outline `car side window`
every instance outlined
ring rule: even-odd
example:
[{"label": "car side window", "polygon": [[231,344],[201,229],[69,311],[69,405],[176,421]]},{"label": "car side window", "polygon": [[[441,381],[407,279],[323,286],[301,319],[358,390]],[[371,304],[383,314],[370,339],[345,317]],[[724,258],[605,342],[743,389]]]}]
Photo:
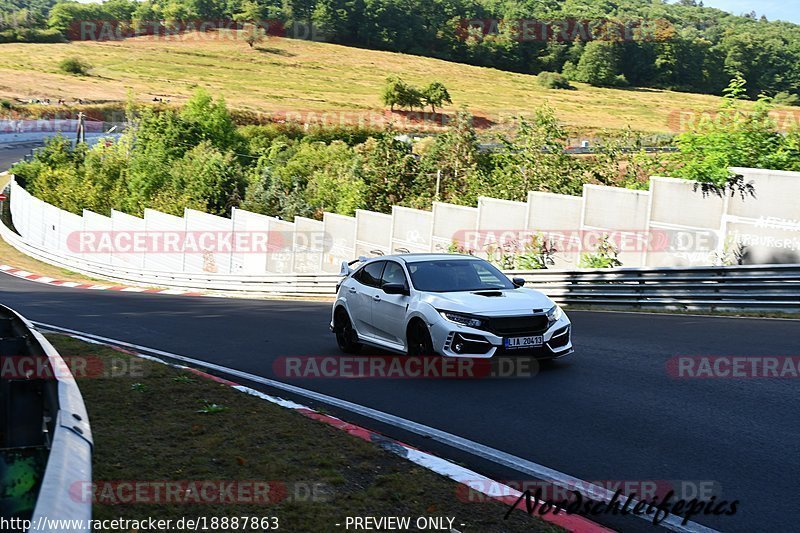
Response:
[{"label": "car side window", "polygon": [[400,264],[393,261],[388,261],[383,272],[381,285],[392,283],[393,284],[400,284],[407,287],[408,285],[403,268]]},{"label": "car side window", "polygon": [[353,278],[363,284],[372,287],[380,287],[381,277],[386,261],[376,261],[368,264],[359,270]]}]

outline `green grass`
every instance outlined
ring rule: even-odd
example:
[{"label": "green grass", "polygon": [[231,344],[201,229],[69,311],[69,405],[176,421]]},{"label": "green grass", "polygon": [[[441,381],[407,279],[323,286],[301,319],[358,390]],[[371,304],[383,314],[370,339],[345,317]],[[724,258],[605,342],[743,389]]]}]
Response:
[{"label": "green grass", "polygon": [[[154,481],[220,480],[277,481],[291,487],[296,483],[316,483],[323,498],[317,502],[283,500],[268,504],[146,504],[94,505],[94,519],[131,518],[177,519],[183,516],[278,516],[282,530],[296,532],[321,532],[345,530],[334,525],[349,516],[454,516],[461,532],[562,531],[520,511],[504,521],[507,506],[497,502],[470,503],[458,499],[455,483],[362,440],[288,410],[192,374],[148,361],[138,360],[133,374],[126,377],[78,379],[87,408],[94,439],[93,482],[133,480]],[[116,361],[115,368],[130,368],[131,356],[64,336],[47,336],[62,356],[84,356]]]},{"label": "green grass", "polygon": [[[272,38],[253,50],[245,42],[222,39],[199,40],[191,34],[182,40],[156,41],[144,38],[113,42],[76,42],[69,44],[0,44],[0,98],[82,99],[93,104],[125,101],[130,90],[143,103],[161,97],[180,104],[200,85],[225,98],[235,109],[265,112],[384,112],[378,97],[386,76],[395,74],[418,86],[438,79],[448,87],[455,103],[443,110],[450,115],[461,106],[496,123],[520,113],[529,113],[548,101],[566,124],[583,133],[629,127],[642,132],[670,132],[670,116],[680,110],[715,111],[721,99],[710,96],[644,89],[604,89],[576,83],[577,91],[545,90],[532,76],[408,55],[359,49],[317,42]],[[59,72],[59,62],[75,55],[93,65],[91,76],[77,77]]]}]

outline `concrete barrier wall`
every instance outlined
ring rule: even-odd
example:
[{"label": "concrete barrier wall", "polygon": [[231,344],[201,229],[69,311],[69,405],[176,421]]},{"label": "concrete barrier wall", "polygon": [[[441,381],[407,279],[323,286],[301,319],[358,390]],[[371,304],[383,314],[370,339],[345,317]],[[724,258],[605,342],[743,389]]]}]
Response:
[{"label": "concrete barrier wall", "polygon": [[[182,218],[146,208],[143,219],[114,211],[110,217],[85,210],[82,217],[43,203],[12,182],[10,207],[15,228],[28,242],[68,255],[117,266],[167,272],[239,274],[338,273],[341,262],[375,254],[445,252],[455,243],[485,257],[487,245],[500,240],[514,241],[520,248],[534,236],[544,238],[556,248],[553,269],[577,268],[582,254],[591,251],[598,237],[607,233],[620,248],[619,258],[626,267],[731,264],[740,256],[746,264],[800,263],[800,173],[733,168],[755,187],[756,197],[704,195],[691,181],[653,176],[649,192],[586,184],[581,197],[531,191],[525,203],[481,197],[476,207],[434,202],[431,212],[394,205],[391,215],[359,210],[354,218],[325,212],[321,221],[300,217],[291,222],[234,208],[230,219],[187,209]],[[75,249],[81,232],[171,232],[193,234],[208,232],[246,234],[251,244],[267,244],[261,248],[184,252],[157,250],[132,253],[86,253]]]},{"label": "concrete barrier wall", "polygon": [[[102,215],[89,210],[84,209],[82,217],[83,219],[83,232],[97,236],[96,242],[100,242],[101,235],[107,234],[112,235],[112,225],[110,216]],[[81,254],[83,258],[105,264],[112,264],[112,253],[107,246],[98,246],[96,252],[85,252]],[[50,225],[49,222],[45,222],[44,226]]]},{"label": "concrete barrier wall", "polygon": [[584,185],[583,196],[583,206],[581,226],[585,234],[582,238],[584,245],[582,249],[589,251],[593,247],[594,235],[586,232],[586,230],[595,230],[599,236],[608,235],[609,240],[615,243],[620,251],[618,258],[625,266],[638,267],[644,265],[645,259],[650,193],[646,191],[642,191],[595,185]]},{"label": "concrete barrier wall", "polygon": [[[145,232],[145,222],[143,218],[136,217],[116,210],[112,210],[111,215],[111,224],[113,234],[129,233],[136,234]],[[112,263],[114,266],[134,268],[143,268],[144,264],[144,252],[134,248],[131,252],[112,254]]]},{"label": "concrete barrier wall", "polygon": [[[58,217],[55,225],[58,236],[59,244],[57,251],[64,254],[77,257],[80,255],[76,252],[75,243],[79,240],[83,225],[83,217],[70,212],[59,210]],[[144,257],[142,257],[142,266],[144,263]]]},{"label": "concrete barrier wall", "polygon": [[[233,228],[234,233],[259,238],[259,243],[266,242],[265,246],[269,247],[269,226],[271,217],[234,208],[232,212]],[[233,252],[231,262],[231,273],[238,274],[263,274],[267,272],[267,254],[238,249]]]},{"label": "concrete barrier wall", "polygon": [[294,272],[293,244],[295,231],[294,223],[270,217],[267,251],[267,273],[284,274]]},{"label": "concrete barrier wall", "polygon": [[759,169],[731,168],[732,171],[743,176],[746,183],[752,184],[755,190],[755,198],[749,197],[734,196],[727,198],[723,223],[728,245],[739,245],[743,247],[744,262],[748,264],[800,263],[800,173]]},{"label": "concrete barrier wall", "polygon": [[184,217],[186,224],[186,235],[187,243],[194,242],[193,246],[184,252],[184,271],[191,273],[230,273],[231,254],[206,241],[204,234],[229,233],[233,231],[232,219],[224,218],[190,209],[186,209]]},{"label": "concrete barrier wall", "polygon": [[553,256],[554,268],[577,268],[580,256],[579,248],[580,242],[581,219],[583,207],[583,197],[557,194],[545,192],[531,191],[528,195],[526,221],[525,227],[530,230],[539,232],[554,246],[557,251]]},{"label": "concrete barrier wall", "polygon": [[397,206],[392,206],[392,253],[422,253],[431,251],[431,241],[433,229],[433,212]]},{"label": "concrete barrier wall", "polygon": [[[169,272],[185,272],[184,259],[184,254],[177,252],[157,251],[146,253],[144,258],[145,270],[151,270]],[[144,214],[146,232],[183,232],[186,228],[186,222],[183,218],[150,209],[145,209]]]},{"label": "concrete barrier wall", "polygon": [[651,246],[647,249],[646,266],[699,266],[712,264],[719,258],[724,246],[721,222],[725,207],[725,199],[719,196],[704,194],[695,183],[673,178],[653,177],[651,181],[651,201],[649,218],[650,238]]},{"label": "concrete barrier wall", "polygon": [[466,238],[469,232],[473,232],[477,229],[478,209],[471,207],[438,202],[433,202],[433,217],[431,245],[433,252],[446,252],[454,244],[462,246],[466,245]]},{"label": "concrete barrier wall", "polygon": [[390,254],[392,234],[392,224],[393,220],[391,215],[362,210],[356,210],[356,235],[355,256],[364,256],[385,255]]},{"label": "concrete barrier wall", "polygon": [[294,257],[294,271],[298,273],[317,273],[321,271],[322,259],[326,243],[323,222],[303,217],[295,217],[295,230],[293,243]]},{"label": "concrete barrier wall", "polygon": [[355,258],[356,234],[356,218],[326,212],[323,215],[323,225],[326,238],[326,249],[323,254],[322,271],[328,273],[336,273],[340,271],[340,266],[343,261],[350,261]]},{"label": "concrete barrier wall", "polygon": [[526,202],[520,202],[483,197],[479,197],[478,203],[477,227],[475,232],[467,232],[474,237],[468,237],[467,242],[470,249],[478,250],[477,255],[490,259],[499,259],[503,249],[522,249],[527,238],[525,234],[525,228],[527,213],[527,206]]}]

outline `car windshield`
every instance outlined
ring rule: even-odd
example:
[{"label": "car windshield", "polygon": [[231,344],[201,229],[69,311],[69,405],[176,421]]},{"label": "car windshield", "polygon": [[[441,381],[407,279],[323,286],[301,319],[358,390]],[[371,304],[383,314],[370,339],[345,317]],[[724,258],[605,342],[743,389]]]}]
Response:
[{"label": "car windshield", "polygon": [[409,263],[408,267],[414,287],[419,291],[440,292],[475,291],[481,290],[513,289],[514,285],[510,281],[502,272],[487,262],[479,259],[471,260],[462,260],[434,260]]}]

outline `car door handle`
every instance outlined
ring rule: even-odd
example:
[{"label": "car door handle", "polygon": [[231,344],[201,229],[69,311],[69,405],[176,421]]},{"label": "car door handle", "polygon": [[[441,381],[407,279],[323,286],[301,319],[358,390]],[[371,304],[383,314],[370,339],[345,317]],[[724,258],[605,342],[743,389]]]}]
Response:
[{"label": "car door handle", "polygon": [[356,288],[354,287],[350,287],[349,290],[350,293],[353,294],[357,292]]},{"label": "car door handle", "polygon": [[373,296],[373,300],[377,302],[381,300],[381,299],[380,295],[376,294],[374,295]]}]

